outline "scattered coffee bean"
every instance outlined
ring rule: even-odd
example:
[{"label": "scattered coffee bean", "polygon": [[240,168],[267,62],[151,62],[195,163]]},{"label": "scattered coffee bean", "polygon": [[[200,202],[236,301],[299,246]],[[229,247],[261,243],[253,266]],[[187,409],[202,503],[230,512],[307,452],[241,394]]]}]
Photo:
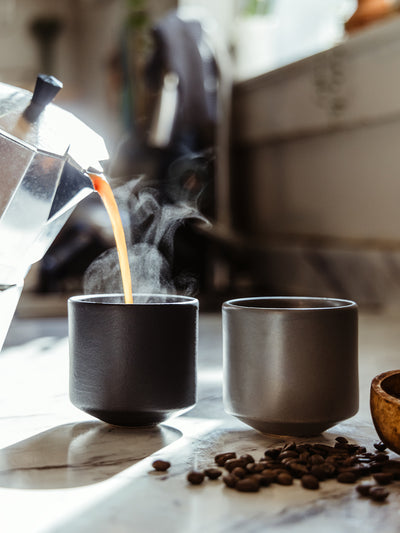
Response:
[{"label": "scattered coffee bean", "polygon": [[166,471],[171,466],[170,462],[163,460],[156,460],[152,463],[152,467],[157,471]]},{"label": "scattered coffee bean", "polygon": [[202,483],[204,479],[205,476],[203,472],[196,471],[192,471],[188,473],[187,478],[188,482],[194,485],[198,485]]},{"label": "scattered coffee bean", "polygon": [[243,461],[244,461],[245,465],[256,462],[253,456],[249,454],[243,454],[245,455],[241,455],[239,459]]},{"label": "scattered coffee bean", "polygon": [[231,472],[237,467],[245,467],[245,462],[241,459],[228,459],[224,464],[224,468]]},{"label": "scattered coffee bean", "polygon": [[297,463],[298,462],[294,462],[289,465],[290,471],[294,477],[300,477],[308,473],[309,469],[306,465]]},{"label": "scattered coffee bean", "polygon": [[357,477],[354,473],[354,472],[349,471],[345,471],[340,473],[339,473],[337,477],[337,481],[341,483],[345,483],[350,484],[354,483],[357,481]]},{"label": "scattered coffee bean", "polygon": [[263,473],[259,473],[261,474],[255,474],[257,477],[259,481],[260,486],[266,487],[270,485],[272,483],[273,479],[272,479],[267,475],[263,475]]},{"label": "scattered coffee bean", "polygon": [[272,448],[265,451],[264,454],[266,457],[270,457],[274,459],[278,457],[282,450],[283,449],[279,447],[277,448]]},{"label": "scattered coffee bean", "polygon": [[313,475],[309,474],[307,475],[303,475],[301,479],[301,484],[303,488],[311,490],[315,490],[319,489],[319,481],[317,477]]},{"label": "scattered coffee bean", "polygon": [[389,493],[385,488],[381,487],[372,487],[369,491],[368,496],[374,501],[379,502],[383,502],[388,497]]},{"label": "scattered coffee bean", "polygon": [[298,458],[298,453],[291,449],[287,449],[289,450],[284,451],[279,455],[279,459],[282,461],[283,459],[290,458]]},{"label": "scattered coffee bean", "polygon": [[265,464],[264,464],[260,462],[258,463],[248,463],[246,466],[246,470],[247,470],[252,473],[261,473],[265,468]]},{"label": "scattered coffee bean", "polygon": [[263,470],[260,474],[262,477],[265,483],[268,483],[268,485],[275,481],[276,477],[276,475],[274,471],[270,470]]},{"label": "scattered coffee bean", "polygon": [[356,488],[357,492],[362,496],[365,497],[369,496],[369,492],[373,485],[369,484],[359,484],[361,485],[357,485]]},{"label": "scattered coffee bean", "polygon": [[242,467],[236,467],[231,471],[232,475],[236,476],[237,478],[242,479],[246,476],[246,470]]},{"label": "scattered coffee bean", "polygon": [[257,492],[259,489],[260,485],[257,479],[253,478],[255,477],[253,476],[247,478],[238,480],[235,486],[236,490],[243,492]]},{"label": "scattered coffee bean", "polygon": [[282,472],[277,475],[276,480],[278,484],[287,486],[293,484],[293,477],[288,473]]},{"label": "scattered coffee bean", "polygon": [[230,488],[234,488],[235,487],[238,480],[235,476],[231,474],[227,474],[222,477],[222,479],[226,486]]},{"label": "scattered coffee bean", "polygon": [[322,455],[318,454],[315,454],[310,457],[310,464],[313,465],[319,465],[324,463],[324,459]]},{"label": "scattered coffee bean", "polygon": [[204,472],[205,476],[209,478],[211,480],[215,480],[219,478],[222,474],[222,473],[219,469],[215,468],[207,468],[209,469],[205,469]]},{"label": "scattered coffee bean", "polygon": [[376,462],[381,463],[386,461],[390,459],[389,458],[388,455],[384,452],[378,452],[375,456],[374,458]]},{"label": "scattered coffee bean", "polygon": [[382,452],[386,450],[387,449],[386,445],[382,442],[378,442],[380,443],[374,443],[374,447],[377,451]]},{"label": "scattered coffee bean", "polygon": [[302,462],[305,463],[306,463],[310,455],[311,454],[307,451],[303,451],[299,454],[298,461]]},{"label": "scattered coffee bean", "polygon": [[354,465],[357,461],[357,458],[355,456],[351,456],[342,461],[342,466],[350,466]]},{"label": "scattered coffee bean", "polygon": [[283,448],[283,451],[292,450],[296,450],[297,446],[295,442],[290,442],[286,444],[285,444]]},{"label": "scattered coffee bean", "polygon": [[337,436],[339,437],[336,437],[335,441],[338,443],[343,444],[347,444],[348,442],[348,441],[345,437],[341,436]]},{"label": "scattered coffee bean", "polygon": [[230,459],[234,459],[237,457],[235,452],[224,452],[226,453],[221,453],[216,455],[214,459],[217,465],[218,464],[220,466],[224,466],[225,462]]},{"label": "scattered coffee bean", "polygon": [[334,476],[336,472],[336,468],[333,464],[326,461],[325,463],[318,465],[313,465],[311,466],[310,473],[316,477],[321,481],[323,481]]},{"label": "scattered coffee bean", "polygon": [[373,475],[373,477],[378,484],[381,485],[386,485],[390,484],[393,480],[393,476],[390,472],[386,472],[386,473],[381,472]]},{"label": "scattered coffee bean", "polygon": [[[247,476],[250,478],[254,480],[261,486],[263,481],[262,476],[261,474],[252,474],[251,476]],[[266,486],[268,485],[263,485]]]},{"label": "scattered coffee bean", "polygon": [[393,460],[389,460],[387,461],[381,465],[381,469],[379,469],[383,472],[390,472],[392,475],[394,480],[400,480],[400,461]]}]

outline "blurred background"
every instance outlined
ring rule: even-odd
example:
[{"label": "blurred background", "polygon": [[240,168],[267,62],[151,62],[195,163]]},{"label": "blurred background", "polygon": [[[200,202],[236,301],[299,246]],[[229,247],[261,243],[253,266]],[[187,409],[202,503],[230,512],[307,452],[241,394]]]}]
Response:
[{"label": "blurred background", "polygon": [[[395,0],[160,0],[0,0],[0,81],[32,90],[38,72],[55,75],[64,85],[55,102],[79,117],[104,138],[111,157],[105,170],[120,206],[122,218],[129,227],[129,245],[150,244],[158,247],[177,291],[199,296],[203,310],[216,310],[226,298],[256,295],[334,296],[355,299],[362,307],[378,309],[400,306],[400,7]],[[42,261],[32,266],[16,313],[21,317],[65,315],[67,296],[83,292],[85,273],[94,259],[114,246],[110,223],[96,194],[80,204]],[[159,237],[153,235],[163,220],[167,225]],[[152,190],[152,201],[141,194]]]}]

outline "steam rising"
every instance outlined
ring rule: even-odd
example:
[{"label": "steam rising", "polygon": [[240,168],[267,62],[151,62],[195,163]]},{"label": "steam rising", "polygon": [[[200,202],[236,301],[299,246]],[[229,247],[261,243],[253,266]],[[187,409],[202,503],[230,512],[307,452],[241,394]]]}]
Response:
[{"label": "steam rising", "polygon": [[[174,251],[174,237],[177,229],[187,219],[197,220],[208,223],[195,206],[195,200],[190,205],[182,202],[161,204],[160,199],[160,191],[147,182],[144,177],[130,182],[118,188],[114,192],[123,223],[127,243],[133,290],[134,293],[163,293],[176,294],[178,285],[180,294],[190,295],[194,293],[196,286],[196,281],[191,275],[179,275],[179,278],[172,279],[171,273]],[[84,291],[91,294],[102,293],[122,293],[122,283],[117,251],[114,247],[100,255],[89,267],[84,276]]]}]

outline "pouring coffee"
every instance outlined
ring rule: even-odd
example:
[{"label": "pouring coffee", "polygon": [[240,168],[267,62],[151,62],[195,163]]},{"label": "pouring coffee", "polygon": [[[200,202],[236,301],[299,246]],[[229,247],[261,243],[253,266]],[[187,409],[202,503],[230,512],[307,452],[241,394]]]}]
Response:
[{"label": "pouring coffee", "polygon": [[95,190],[87,172],[102,174],[104,161],[109,157],[103,139],[73,115],[51,103],[55,96],[62,87],[62,83],[52,76],[39,75],[33,93],[0,82],[0,181],[1,185],[0,210],[0,350],[2,346],[22,291],[24,279],[32,264],[42,258],[70,215],[77,203]]}]

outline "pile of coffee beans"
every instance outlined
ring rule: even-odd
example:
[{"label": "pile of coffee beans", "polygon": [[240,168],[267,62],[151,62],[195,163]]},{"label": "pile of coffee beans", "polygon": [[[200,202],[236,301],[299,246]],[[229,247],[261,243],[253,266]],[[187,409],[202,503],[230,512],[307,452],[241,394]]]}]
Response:
[{"label": "pile of coffee beans", "polygon": [[359,483],[356,488],[359,495],[382,503],[389,494],[386,486],[396,480],[400,480],[400,460],[389,459],[384,443],[374,444],[375,452],[368,452],[365,447],[350,443],[343,437],[337,437],[333,446],[321,443],[299,443],[291,442],[281,446],[267,449],[261,459],[257,460],[250,454],[238,455],[234,452],[226,452],[217,454],[214,459],[217,467],[208,468],[203,471],[192,471],[187,474],[187,482],[198,486],[207,478],[214,480],[220,477],[227,487],[243,492],[255,492],[274,483],[287,486],[293,484],[295,479],[300,480],[300,485],[306,490],[318,490],[322,482],[329,479],[336,479],[338,483],[355,484],[368,477],[374,479],[373,483]]}]

